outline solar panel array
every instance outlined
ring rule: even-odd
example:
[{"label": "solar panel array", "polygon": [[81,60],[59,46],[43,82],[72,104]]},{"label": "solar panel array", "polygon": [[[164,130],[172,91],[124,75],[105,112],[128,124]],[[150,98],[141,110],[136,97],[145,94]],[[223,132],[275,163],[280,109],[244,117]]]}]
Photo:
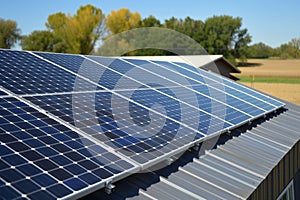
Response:
[{"label": "solar panel array", "polygon": [[0,197],[6,199],[28,198],[33,199],[43,199],[77,197],[105,186],[109,181],[115,181],[168,158],[208,138],[225,132],[284,106],[282,102],[222,77],[193,67],[187,64],[167,62],[61,54],[4,50],[0,51]]}]

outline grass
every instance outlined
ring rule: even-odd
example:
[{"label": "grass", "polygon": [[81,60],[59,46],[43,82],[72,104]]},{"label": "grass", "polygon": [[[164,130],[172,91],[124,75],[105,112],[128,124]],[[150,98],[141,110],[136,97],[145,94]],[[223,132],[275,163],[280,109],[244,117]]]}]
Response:
[{"label": "grass", "polygon": [[296,84],[300,84],[300,78],[293,78],[277,77],[279,78],[273,77],[254,77],[254,81],[252,76],[239,76],[240,79],[239,82],[249,82],[249,83],[253,82],[270,83],[283,83]]}]

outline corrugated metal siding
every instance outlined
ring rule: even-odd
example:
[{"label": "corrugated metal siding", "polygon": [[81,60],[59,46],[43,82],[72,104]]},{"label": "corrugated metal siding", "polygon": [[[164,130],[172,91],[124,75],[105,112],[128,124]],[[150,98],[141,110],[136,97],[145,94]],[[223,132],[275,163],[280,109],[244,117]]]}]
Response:
[{"label": "corrugated metal siding", "polygon": [[[113,197],[100,192],[96,197],[102,197],[106,199],[116,199],[119,197],[133,199],[237,199],[255,198],[259,195],[267,197],[266,191],[276,193],[268,195],[276,196],[278,192],[273,190],[269,183],[276,181],[275,186],[281,189],[288,180],[280,179],[278,175],[279,170],[272,170],[278,166],[282,170],[293,166],[284,166],[286,162],[282,162],[290,151],[292,156],[288,156],[289,161],[295,157],[294,149],[293,148],[300,138],[300,107],[292,104],[287,103],[287,110],[264,121],[256,125],[252,125],[251,129],[246,131],[234,130],[232,134],[238,133],[239,137],[234,137],[215,149],[206,152],[205,155],[187,162],[172,173],[165,175],[154,173],[142,174],[134,175],[123,181],[120,185],[116,184],[117,187],[127,187],[129,195],[121,192],[122,188],[116,191]],[[291,173],[296,173],[298,166],[297,164],[300,159],[296,158],[293,169]],[[133,188],[134,192],[130,192]]]},{"label": "corrugated metal siding", "polygon": [[[279,164],[275,167],[258,187],[251,195],[248,199],[250,200],[261,199],[276,199],[291,181],[292,179],[296,180],[297,176],[296,175],[300,168],[300,163],[298,163],[298,161],[300,154],[300,142],[298,141],[293,147],[284,157],[284,158],[280,160]],[[297,188],[296,184],[293,188]]]}]

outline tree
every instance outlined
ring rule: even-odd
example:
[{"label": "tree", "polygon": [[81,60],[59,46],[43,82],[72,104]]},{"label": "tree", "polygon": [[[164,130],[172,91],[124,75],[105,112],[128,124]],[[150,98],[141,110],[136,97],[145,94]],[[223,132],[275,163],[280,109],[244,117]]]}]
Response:
[{"label": "tree", "polygon": [[0,17],[0,48],[10,49],[10,48],[14,46],[14,45],[21,37],[20,33],[21,33],[20,29],[17,27],[17,23],[16,22],[12,20],[8,20],[2,19]]},{"label": "tree", "polygon": [[174,17],[171,18],[165,21],[164,26],[164,27],[169,28],[184,34],[187,35],[192,38],[198,42],[201,42],[202,38],[204,23],[200,20],[195,20],[189,17],[187,17],[183,20],[184,19],[178,19]]},{"label": "tree", "polygon": [[278,56],[283,59],[289,59],[296,58],[300,58],[299,42],[298,39],[294,38],[289,42],[281,45],[280,47],[276,48],[277,55],[275,56]]},{"label": "tree", "polygon": [[152,15],[149,16],[140,21],[138,27],[160,27],[161,25],[160,21],[157,19]]},{"label": "tree", "polygon": [[242,18],[238,17],[234,18],[231,16],[224,15],[222,16],[215,16],[207,19],[204,24],[203,35],[203,40],[201,43],[207,50],[209,54],[222,54],[227,58],[234,63],[236,58],[244,58],[246,53],[245,47],[251,42],[251,37],[248,33],[247,29],[241,29],[242,23]]},{"label": "tree", "polygon": [[25,50],[46,51],[55,51],[55,43],[54,35],[52,32],[48,31],[35,31],[30,34],[31,35],[25,36],[23,37],[21,43],[22,48]]},{"label": "tree", "polygon": [[294,50],[293,57],[296,58],[300,57],[300,38],[294,38],[287,44],[294,48]]},{"label": "tree", "polygon": [[[39,50],[37,49],[41,48],[45,51],[50,51],[66,53],[89,54],[93,49],[97,40],[104,35],[104,29],[103,24],[105,16],[102,13],[101,9],[95,7],[91,5],[87,5],[85,6],[81,6],[73,16],[69,15],[65,15],[64,13],[60,12],[50,15],[46,24],[48,31],[42,31],[34,32],[27,36],[21,44],[23,49]],[[39,41],[44,43],[38,45]],[[50,37],[47,39],[42,37]]]},{"label": "tree", "polygon": [[261,42],[252,45],[247,48],[248,57],[251,58],[270,58],[268,57],[274,56],[274,49],[271,47]]},{"label": "tree", "polygon": [[106,23],[107,27],[111,32],[113,34],[121,33],[121,32],[125,31],[138,27],[141,21],[141,17],[139,13],[137,12],[132,12],[128,9],[126,8],[122,8],[117,11],[112,11],[110,15],[109,13],[107,16]]}]

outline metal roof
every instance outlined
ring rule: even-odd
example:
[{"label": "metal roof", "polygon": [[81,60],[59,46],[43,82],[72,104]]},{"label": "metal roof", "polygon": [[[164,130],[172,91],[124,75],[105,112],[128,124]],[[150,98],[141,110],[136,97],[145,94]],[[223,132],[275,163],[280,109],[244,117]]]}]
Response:
[{"label": "metal roof", "polygon": [[102,190],[96,192],[86,197],[85,199],[101,198],[106,199],[198,199],[245,199],[251,195],[259,185],[279,162],[300,139],[300,106],[289,103],[287,103],[286,107],[279,112],[268,115],[266,118],[257,120],[251,124],[239,128],[232,131],[230,135],[225,135],[219,139],[219,143],[214,149],[207,151],[199,157],[197,151],[188,151],[179,159],[169,166],[157,171],[133,175],[115,184],[116,188],[112,194],[108,195]]}]

